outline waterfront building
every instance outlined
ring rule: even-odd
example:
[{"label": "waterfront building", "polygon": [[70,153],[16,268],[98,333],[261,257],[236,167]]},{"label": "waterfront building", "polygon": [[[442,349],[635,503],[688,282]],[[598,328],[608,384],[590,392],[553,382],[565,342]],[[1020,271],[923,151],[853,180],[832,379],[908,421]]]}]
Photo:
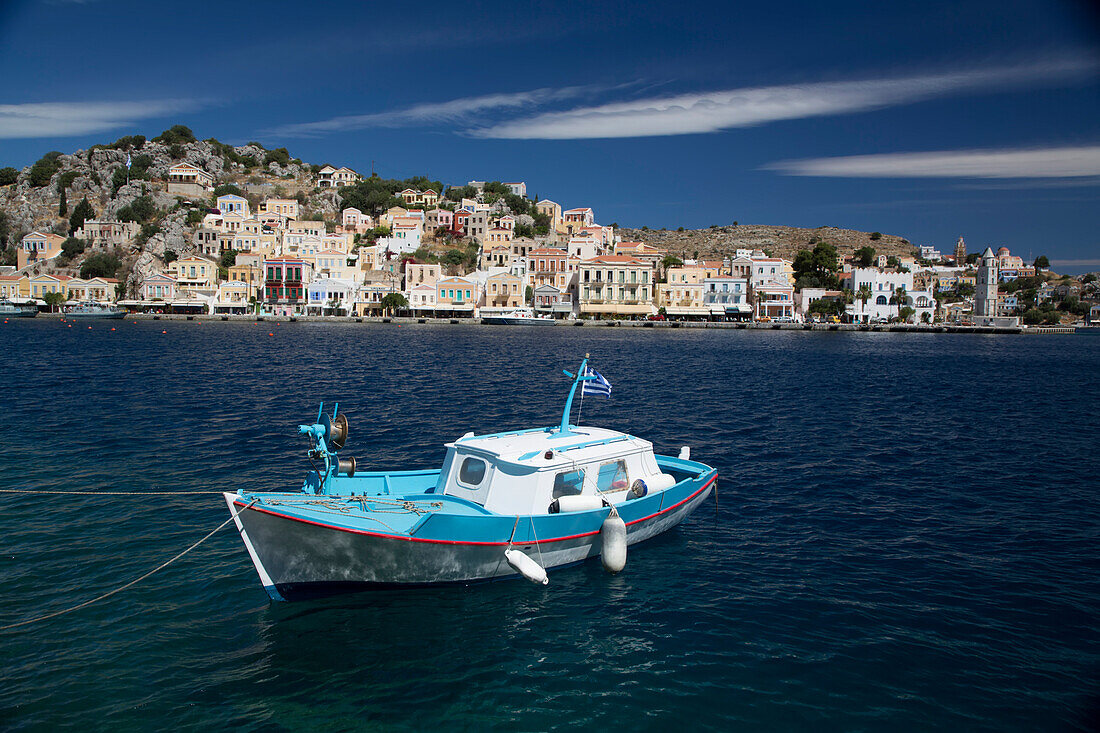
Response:
[{"label": "waterfront building", "polygon": [[227,280],[219,283],[214,299],[212,309],[214,314],[235,314],[239,315],[248,313],[251,309],[249,284],[245,282],[232,280]]},{"label": "waterfront building", "polygon": [[142,301],[149,302],[171,302],[176,296],[176,278],[163,273],[155,273],[146,277],[139,289],[139,294]]},{"label": "waterfront building", "polygon": [[974,301],[974,317],[979,320],[990,319],[998,315],[996,309],[998,286],[997,259],[991,248],[987,247],[982,254],[977,273],[977,278]]},{"label": "waterfront building", "polygon": [[17,269],[22,270],[30,265],[54,258],[61,254],[65,238],[56,234],[33,231],[22,238],[17,254]]},{"label": "waterfront building", "polygon": [[766,318],[771,320],[782,319],[794,320],[794,289],[789,283],[773,280],[769,280],[759,283],[752,283],[752,293],[755,318],[758,320]]},{"label": "waterfront building", "polygon": [[309,262],[300,258],[285,256],[265,258],[264,304],[271,312],[282,315],[289,315],[301,313],[306,301],[305,285],[310,281],[312,275]]},{"label": "waterfront building", "polygon": [[580,313],[601,316],[648,316],[654,312],[652,301],[654,296],[652,271],[648,263],[627,256],[603,255],[580,261],[579,268]]},{"label": "waterfront building", "polygon": [[321,276],[307,283],[307,296],[306,313],[313,315],[346,315],[353,309],[356,299],[357,287],[355,282],[349,278]]},{"label": "waterfront building", "polygon": [[428,283],[424,282],[406,290],[405,294],[410,307],[414,312],[423,313],[436,310],[436,290],[435,283]]},{"label": "waterfront building", "polygon": [[766,257],[762,255],[751,257],[751,278],[754,286],[772,283],[786,283],[793,286],[795,282],[793,263],[781,258]]},{"label": "waterfront building", "polygon": [[742,276],[719,275],[706,277],[703,282],[703,303],[712,318],[744,320],[750,317],[753,311],[750,299],[749,278]]},{"label": "waterfront building", "polygon": [[212,296],[216,290],[217,274],[217,265],[211,260],[198,256],[188,256],[177,259],[168,265],[168,274],[175,278],[177,295],[192,294],[198,296]]},{"label": "waterfront building", "polygon": [[67,284],[72,278],[63,275],[59,276],[48,274],[41,274],[29,277],[30,293],[30,298],[41,299],[48,293],[59,293],[63,295],[67,295]]},{"label": "waterfront building", "polygon": [[666,282],[657,284],[656,303],[657,309],[664,308],[666,316],[696,319],[708,319],[711,311],[709,305],[704,300],[706,273],[701,267],[670,267],[666,274]]},{"label": "waterfront building", "polygon": [[479,286],[476,279],[468,277],[451,276],[439,280],[436,284],[436,311],[447,312],[457,315],[473,316],[475,307],[479,299]]},{"label": "waterfront building", "polygon": [[805,321],[810,312],[810,306],[815,302],[819,300],[839,300],[843,297],[843,292],[839,290],[829,290],[822,288],[803,288],[800,292],[795,294],[795,298],[796,312],[798,320]]},{"label": "waterfront building", "polygon": [[525,285],[522,279],[506,270],[494,268],[489,271],[485,282],[483,299],[481,305],[481,313],[485,314],[486,310],[509,310],[525,306]]},{"label": "waterfront building", "polygon": [[564,318],[575,313],[574,305],[575,301],[574,293],[565,292],[552,285],[544,284],[533,287],[533,309],[538,313],[550,314],[557,318]]},{"label": "waterfront building", "polygon": [[29,278],[25,275],[6,274],[0,276],[0,299],[24,298],[29,297]]},{"label": "waterfront building", "polygon": [[181,163],[171,167],[168,172],[167,193],[198,198],[203,198],[213,190],[214,176],[208,172],[189,163]]},{"label": "waterfront building", "polygon": [[235,265],[228,267],[228,281],[245,283],[246,288],[246,301],[260,298],[260,290],[262,286],[262,274],[260,255],[245,254],[237,254]]},{"label": "waterfront building", "polygon": [[79,302],[92,301],[99,303],[113,303],[117,300],[119,280],[114,278],[95,277],[86,280],[78,278],[70,279],[66,285],[66,294],[69,301]]},{"label": "waterfront building", "polygon": [[[932,290],[919,290],[914,287],[913,274],[908,271],[899,271],[892,268],[869,267],[852,269],[852,290],[855,296],[852,303],[847,306],[847,312],[858,322],[887,321],[897,316],[901,307],[909,307],[915,310],[915,322],[932,321],[936,305]],[[859,297],[859,292],[864,286],[870,290],[871,295],[865,304]],[[897,302],[896,293],[905,292],[901,303]]]}]

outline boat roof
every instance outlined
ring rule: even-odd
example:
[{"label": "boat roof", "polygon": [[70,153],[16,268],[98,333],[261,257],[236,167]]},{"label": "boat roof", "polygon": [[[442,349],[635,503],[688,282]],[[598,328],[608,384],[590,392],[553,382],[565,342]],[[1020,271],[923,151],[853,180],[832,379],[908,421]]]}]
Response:
[{"label": "boat roof", "polygon": [[[556,426],[483,435],[466,435],[447,446],[464,453],[477,453],[489,458],[498,464],[504,463],[535,470],[567,468],[575,464],[587,463],[607,457],[615,457],[653,448],[649,441],[611,429],[585,426],[581,427],[571,425],[568,431],[562,433]],[[551,452],[547,459],[547,451]]]}]

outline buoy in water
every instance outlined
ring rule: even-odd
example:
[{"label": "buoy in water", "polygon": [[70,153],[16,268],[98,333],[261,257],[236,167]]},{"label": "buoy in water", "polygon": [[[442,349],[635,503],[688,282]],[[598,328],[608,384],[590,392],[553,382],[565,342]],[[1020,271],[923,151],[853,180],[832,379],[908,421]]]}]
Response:
[{"label": "buoy in water", "polygon": [[109,330],[114,331],[117,329],[113,327]]},{"label": "buoy in water", "polygon": [[269,332],[269,336],[273,336],[274,335],[273,332]]},{"label": "buoy in water", "polygon": [[162,330],[162,334],[166,334],[167,332],[166,330]]},{"label": "buoy in water", "polygon": [[626,564],[627,548],[627,529],[624,521],[617,513],[613,513],[604,520],[600,532],[602,544],[601,559],[603,566],[608,572],[617,573],[623,570]]},{"label": "buoy in water", "polygon": [[505,558],[510,566],[529,580],[544,585],[548,584],[548,578],[545,569],[523,552],[515,549],[509,549],[505,551]]}]

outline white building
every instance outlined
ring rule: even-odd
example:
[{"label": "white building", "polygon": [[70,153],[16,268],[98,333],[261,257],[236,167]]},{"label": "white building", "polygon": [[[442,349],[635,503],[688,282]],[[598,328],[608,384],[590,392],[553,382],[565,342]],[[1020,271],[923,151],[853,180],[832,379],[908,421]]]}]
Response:
[{"label": "white building", "polygon": [[[888,321],[898,315],[900,308],[908,306],[916,311],[914,318],[916,322],[932,321],[936,305],[933,294],[930,290],[913,290],[913,276],[911,272],[901,272],[886,268],[869,267],[852,269],[852,289],[855,295],[853,303],[847,306],[847,312],[858,322]],[[865,305],[859,295],[860,291],[865,285],[870,289],[871,295]],[[904,289],[903,302],[897,303],[894,295],[900,289]]]},{"label": "white building", "polygon": [[996,316],[998,285],[998,261],[991,248],[987,247],[981,257],[980,264],[977,270],[973,315],[979,325],[984,325],[979,319],[990,319]]},{"label": "white building", "polygon": [[356,299],[356,284],[353,280],[340,278],[322,277],[310,282],[307,287],[307,294],[306,313],[316,315],[342,315],[350,312]]}]

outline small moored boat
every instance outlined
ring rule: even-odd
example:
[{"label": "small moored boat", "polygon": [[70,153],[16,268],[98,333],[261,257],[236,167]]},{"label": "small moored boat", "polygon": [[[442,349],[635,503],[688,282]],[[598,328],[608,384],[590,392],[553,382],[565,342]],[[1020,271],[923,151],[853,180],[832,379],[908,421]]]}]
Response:
[{"label": "small moored boat", "polygon": [[121,319],[128,313],[125,309],[92,301],[85,301],[71,307],[65,312],[68,317],[79,318]]},{"label": "small moored boat", "polygon": [[348,435],[347,419],[335,409],[330,415],[319,409],[317,422],[297,429],[310,439],[309,458],[314,467],[298,492],[240,491],[223,495],[265,590],[277,601],[378,587],[401,587],[521,577],[546,584],[546,571],[600,556],[606,569],[616,573],[625,566],[627,547],[677,526],[714,491],[717,471],[692,459],[686,446],[677,457],[656,455],[650,441],[609,429],[573,425],[568,420],[577,388],[610,395],[610,384],[587,366],[587,356],[572,382],[559,425],[483,435],[469,433],[449,444],[442,469],[360,473],[355,459],[340,455]]},{"label": "small moored boat", "polygon": [[532,308],[518,308],[491,315],[483,315],[481,321],[486,324],[499,325],[553,325],[554,319],[548,315],[536,315]]},{"label": "small moored boat", "polygon": [[0,300],[0,317],[9,318],[26,318],[38,316],[38,307],[32,303],[28,304],[16,303],[10,300]]}]

